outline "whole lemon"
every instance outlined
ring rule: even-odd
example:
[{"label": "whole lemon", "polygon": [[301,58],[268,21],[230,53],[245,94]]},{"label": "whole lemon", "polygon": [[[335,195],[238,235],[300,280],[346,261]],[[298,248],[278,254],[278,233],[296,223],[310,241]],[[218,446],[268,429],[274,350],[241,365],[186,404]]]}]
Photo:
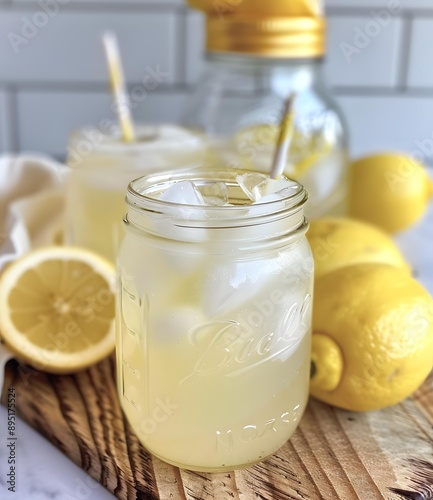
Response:
[{"label": "whole lemon", "polygon": [[415,224],[423,215],[433,194],[433,184],[422,164],[403,154],[385,153],[362,158],[352,163],[350,169],[351,176],[348,199],[348,210],[349,216],[360,219],[378,226],[389,233],[399,232]]},{"label": "whole lemon", "polygon": [[433,337],[433,300],[424,288],[404,271],[386,264],[369,263],[340,268],[316,281],[313,320],[311,395],[325,402],[345,409],[357,411],[378,409],[395,404],[408,396],[420,386],[432,369]]},{"label": "whole lemon", "polygon": [[409,273],[409,269],[397,247],[387,234],[374,226],[357,220],[346,218],[336,218],[329,217],[312,220],[307,236],[315,261],[315,279],[338,268],[365,262],[375,262],[389,264],[404,269]]}]

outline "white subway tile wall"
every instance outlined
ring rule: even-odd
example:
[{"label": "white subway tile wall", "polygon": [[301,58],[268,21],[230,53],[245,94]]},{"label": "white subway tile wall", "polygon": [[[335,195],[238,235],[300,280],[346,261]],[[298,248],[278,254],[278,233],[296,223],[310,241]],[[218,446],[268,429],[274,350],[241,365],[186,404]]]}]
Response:
[{"label": "white subway tile wall", "polygon": [[429,18],[415,19],[412,25],[412,42],[410,48],[408,71],[408,85],[414,88],[433,88],[433,17]]},{"label": "white subway tile wall", "polygon": [[187,13],[186,24],[186,53],[185,58],[186,80],[186,84],[193,84],[199,78],[204,66],[203,64],[205,53],[205,24],[202,15],[197,12],[191,11]]},{"label": "white subway tile wall", "polygon": [[168,74],[167,83],[176,84],[179,79],[176,66],[176,44],[179,37],[177,26],[177,16],[172,12],[145,12],[125,13],[92,11],[83,13],[77,12],[64,12],[51,19],[39,32],[33,31],[30,24],[23,24],[22,19],[32,19],[33,11],[27,9],[17,12],[2,12],[0,16],[0,33],[19,33],[25,25],[29,34],[34,32],[34,37],[24,41],[17,41],[13,47],[9,42],[0,44],[0,59],[4,69],[0,77],[4,82],[29,83],[104,83],[106,79],[106,68],[99,34],[107,29],[118,33],[122,52],[126,79],[131,82],[140,82],[147,65],[154,67],[160,65]]},{"label": "white subway tile wall", "polygon": [[[42,151],[62,160],[65,156],[69,131],[85,124],[97,124],[104,119],[114,119],[110,104],[100,34],[104,29],[113,29],[118,35],[130,91],[136,93],[134,114],[137,120],[156,122],[177,120],[186,97],[190,92],[203,67],[204,51],[204,25],[202,16],[187,9],[183,0],[0,0],[0,152],[15,151]],[[350,130],[352,156],[380,150],[398,149],[417,153],[429,163],[433,163],[433,0],[326,0],[329,22],[326,73],[333,92],[345,113]],[[143,90],[142,80],[149,82],[148,90]]]},{"label": "white subway tile wall", "polygon": [[[98,125],[103,120],[113,120],[114,116],[111,110],[111,101],[108,93],[101,91],[23,90],[17,96],[17,114],[20,125],[20,149],[28,152],[33,151],[40,151],[47,152],[60,159],[65,156],[67,141],[70,131],[85,126]],[[185,98],[185,92],[170,91],[165,93],[151,94],[138,103],[134,111],[134,115],[138,121],[150,120],[155,123],[173,122],[177,121]]]},{"label": "white subway tile wall", "polygon": [[[400,50],[399,41],[402,35],[404,20],[394,17],[389,19],[389,23],[380,35],[380,40],[369,40],[365,34],[365,29],[372,20],[370,16],[338,16],[330,17],[328,28],[329,35],[328,44],[328,58],[326,68],[327,80],[335,86],[344,87],[362,87],[367,89],[373,87],[383,87],[391,89],[396,87],[398,83],[400,58]],[[358,46],[363,46],[362,50]]]},{"label": "white subway tile wall", "polygon": [[7,94],[4,90],[0,90],[0,151],[4,151],[7,150],[11,142],[10,134],[11,128],[9,122],[10,121],[9,112],[10,108]]},{"label": "white subway tile wall", "polygon": [[416,158],[431,164],[433,159],[433,96],[392,95],[387,93],[379,96],[341,96],[337,98],[341,107],[345,112],[346,118],[350,126],[351,151],[354,156],[358,156],[367,152],[384,151],[395,149],[408,152]]}]

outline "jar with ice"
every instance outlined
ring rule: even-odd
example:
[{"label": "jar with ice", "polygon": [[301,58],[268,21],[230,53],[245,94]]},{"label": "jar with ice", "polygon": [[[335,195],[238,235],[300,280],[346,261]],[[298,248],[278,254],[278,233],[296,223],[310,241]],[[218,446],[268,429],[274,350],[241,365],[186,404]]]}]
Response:
[{"label": "jar with ice", "polygon": [[118,260],[119,280],[117,326],[117,376],[119,396],[123,410],[140,441],[152,454],[169,463],[187,469],[213,472],[243,468],[263,460],[284,445],[296,429],[307,403],[309,382],[313,260],[305,235],[308,227],[303,211],[307,196],[301,185],[284,177],[274,181],[265,174],[227,169],[218,172],[206,169],[186,173],[173,171],[140,178],[130,184],[127,195],[128,213],[125,222],[126,235],[120,247]]}]

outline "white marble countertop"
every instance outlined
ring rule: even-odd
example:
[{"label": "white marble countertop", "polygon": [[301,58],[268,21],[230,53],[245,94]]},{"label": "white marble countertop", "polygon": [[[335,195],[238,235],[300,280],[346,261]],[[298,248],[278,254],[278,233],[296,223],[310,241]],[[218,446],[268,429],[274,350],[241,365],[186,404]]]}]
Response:
[{"label": "white marble countertop", "polygon": [[[4,407],[0,407],[0,499],[5,500],[106,500],[114,498],[111,494],[94,481],[45,439],[18,418],[16,423],[17,443],[16,459],[17,463],[16,478],[17,482],[16,493],[8,492],[7,475],[9,468],[6,429],[7,431],[7,411]],[[416,277],[433,295],[433,254],[432,250],[433,236],[433,204],[431,204],[429,211],[421,224],[396,238],[397,243],[413,268]]]},{"label": "white marble countertop", "polygon": [[9,470],[6,432],[7,428],[7,409],[1,406],[0,411],[0,499],[5,500],[108,500],[116,498],[91,478],[58,450],[48,441],[18,418],[16,424],[17,447],[16,452],[16,486],[15,493],[8,490],[7,478],[6,474]]}]

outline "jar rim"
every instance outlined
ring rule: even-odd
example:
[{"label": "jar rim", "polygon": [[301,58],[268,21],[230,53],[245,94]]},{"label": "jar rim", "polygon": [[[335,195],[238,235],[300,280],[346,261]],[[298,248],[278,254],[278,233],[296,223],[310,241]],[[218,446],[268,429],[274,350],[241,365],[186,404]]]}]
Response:
[{"label": "jar rim", "polygon": [[111,130],[106,129],[101,125],[100,127],[92,126],[86,126],[73,130],[70,135],[69,147],[73,149],[82,142],[91,143],[93,152],[114,154],[118,153],[122,154],[147,152],[152,153],[161,149],[161,147],[172,147],[173,151],[187,149],[196,150],[203,148],[203,139],[198,132],[182,127],[169,124],[155,125],[139,122],[135,124],[137,140],[133,142],[124,142],[121,137],[120,129],[116,126]]},{"label": "jar rim", "polygon": [[[188,180],[196,182],[223,182],[240,190],[235,178],[242,174],[258,174],[270,177],[260,172],[249,170],[240,170],[227,167],[223,169],[200,168],[165,171],[144,176],[134,180],[128,186],[126,201],[129,207],[136,210],[173,217],[180,226],[201,227],[205,224],[207,228],[214,227],[240,227],[261,224],[291,216],[299,212],[303,213],[303,208],[308,198],[308,194],[302,185],[295,181],[293,194],[277,199],[255,204],[248,203],[228,206],[202,205],[197,205],[178,203],[158,199],[154,196],[177,182]],[[256,207],[260,210],[252,210],[250,214],[247,212],[250,207]]]}]

